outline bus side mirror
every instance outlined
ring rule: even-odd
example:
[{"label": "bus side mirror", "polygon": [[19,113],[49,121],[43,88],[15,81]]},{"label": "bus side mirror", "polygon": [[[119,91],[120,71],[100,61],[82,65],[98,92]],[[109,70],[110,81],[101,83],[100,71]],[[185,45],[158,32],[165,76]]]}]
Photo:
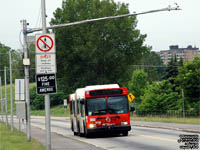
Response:
[{"label": "bus side mirror", "polygon": [[80,102],[80,104],[84,104],[84,99],[81,99]]},{"label": "bus side mirror", "polygon": [[131,108],[131,112],[134,112],[135,111],[135,107],[132,106]]}]

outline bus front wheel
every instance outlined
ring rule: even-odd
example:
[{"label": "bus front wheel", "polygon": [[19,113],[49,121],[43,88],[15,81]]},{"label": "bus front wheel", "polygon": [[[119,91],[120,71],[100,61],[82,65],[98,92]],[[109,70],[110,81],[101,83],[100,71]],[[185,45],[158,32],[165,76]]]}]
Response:
[{"label": "bus front wheel", "polygon": [[123,136],[128,136],[128,131],[125,131],[123,132],[122,133]]},{"label": "bus front wheel", "polygon": [[84,136],[87,138],[89,138],[89,133],[87,133],[85,125],[84,126]]}]

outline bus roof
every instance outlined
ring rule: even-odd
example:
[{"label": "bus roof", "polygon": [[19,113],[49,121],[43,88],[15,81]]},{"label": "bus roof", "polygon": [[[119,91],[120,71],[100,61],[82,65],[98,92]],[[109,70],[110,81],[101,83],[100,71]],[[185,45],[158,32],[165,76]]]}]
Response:
[{"label": "bus roof", "polygon": [[70,100],[73,101],[75,100],[75,94],[70,94]]},{"label": "bus roof", "polygon": [[120,88],[118,84],[109,84],[105,85],[98,85],[86,86],[85,89],[86,91],[93,90],[106,89],[116,88]]},{"label": "bus roof", "polygon": [[76,93],[76,98],[79,99],[85,98],[85,88],[78,88],[75,93]]}]

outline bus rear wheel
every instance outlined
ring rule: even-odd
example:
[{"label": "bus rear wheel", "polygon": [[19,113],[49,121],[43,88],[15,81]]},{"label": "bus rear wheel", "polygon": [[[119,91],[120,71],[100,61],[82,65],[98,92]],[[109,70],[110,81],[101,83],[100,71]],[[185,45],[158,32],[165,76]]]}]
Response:
[{"label": "bus rear wheel", "polygon": [[73,132],[75,137],[76,136],[78,135],[78,132]]}]

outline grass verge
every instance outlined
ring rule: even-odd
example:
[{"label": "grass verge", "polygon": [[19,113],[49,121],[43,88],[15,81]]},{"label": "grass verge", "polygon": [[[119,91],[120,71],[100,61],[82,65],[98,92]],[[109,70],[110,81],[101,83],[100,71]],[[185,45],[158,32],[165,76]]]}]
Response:
[{"label": "grass verge", "polygon": [[31,142],[27,142],[26,139],[26,135],[23,133],[19,133],[15,128],[13,132],[10,131],[10,130],[5,124],[0,122],[0,150],[43,150],[46,148],[43,145],[36,141],[37,140],[32,139]]},{"label": "grass verge", "polygon": [[[58,105],[60,106],[51,107],[51,116],[60,117],[69,117],[69,107],[66,109],[65,110],[63,105]],[[45,110],[33,110],[35,111],[31,111],[31,115],[36,116],[44,116],[45,114]]]},{"label": "grass verge", "polygon": [[200,119],[198,118],[185,118],[169,117],[170,118],[164,117],[131,117],[132,120],[139,121],[154,122],[158,122],[171,123],[175,123],[190,124],[200,124]]}]

